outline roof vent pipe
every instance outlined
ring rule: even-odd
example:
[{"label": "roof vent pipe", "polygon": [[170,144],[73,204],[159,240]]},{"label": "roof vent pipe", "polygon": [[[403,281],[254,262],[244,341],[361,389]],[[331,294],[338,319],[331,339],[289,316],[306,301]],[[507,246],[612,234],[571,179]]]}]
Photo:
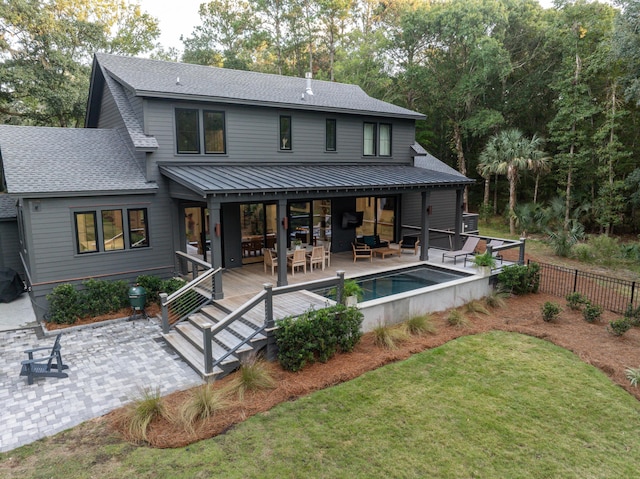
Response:
[{"label": "roof vent pipe", "polygon": [[314,96],[311,86],[312,73],[310,72],[306,72],[305,76],[306,78],[306,88],[305,92],[310,96]]}]

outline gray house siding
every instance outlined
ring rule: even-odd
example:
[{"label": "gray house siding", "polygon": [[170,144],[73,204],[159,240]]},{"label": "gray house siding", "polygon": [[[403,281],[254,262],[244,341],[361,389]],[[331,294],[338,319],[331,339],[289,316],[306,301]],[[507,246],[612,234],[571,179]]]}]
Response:
[{"label": "gray house siding", "polygon": [[113,128],[121,130],[126,130],[125,124],[117,108],[112,95],[108,88],[105,87],[102,94],[102,99],[100,109],[100,114],[97,126],[97,128]]},{"label": "gray house siding", "polygon": [[16,219],[9,219],[5,220],[0,220],[0,267],[10,268],[22,274],[25,272],[19,257],[20,247],[19,239],[18,224]]},{"label": "gray house siding", "polygon": [[[429,223],[430,229],[449,229],[453,228],[456,199],[456,193],[455,189],[433,189],[430,195],[430,204],[432,207],[432,212],[429,218]],[[419,228],[421,223],[421,194],[417,193],[408,193],[403,195],[402,200],[402,225]],[[430,247],[450,249],[449,238],[446,234],[430,232]],[[402,234],[417,234],[418,231],[410,228],[403,228]]]},{"label": "gray house siding", "polygon": [[[154,161],[187,161],[267,163],[342,162],[360,162],[370,164],[374,162],[389,164],[411,164],[409,145],[414,143],[415,125],[413,120],[376,118],[342,114],[336,115],[316,112],[222,104],[192,103],[148,100],[145,110],[145,131],[158,140],[159,150],[151,156]],[[175,132],[174,111],[175,107],[206,109],[225,112],[226,155],[179,155],[175,153]],[[363,125],[365,121],[392,124],[392,157],[363,157]],[[292,116],[292,151],[279,151],[279,115]],[[337,119],[337,152],[325,152],[325,124],[327,118]]]},{"label": "gray house siding", "polygon": [[[31,256],[38,259],[37,264],[29,267],[34,299],[42,312],[46,311],[46,295],[56,286],[65,282],[78,283],[92,277],[108,279],[123,279],[131,281],[141,274],[151,274],[169,278],[174,269],[174,252],[171,220],[162,204],[155,195],[129,195],[125,196],[86,197],[59,199],[49,199],[39,202],[27,202],[25,222],[30,222],[30,246]],[[76,253],[74,216],[74,212],[91,211],[98,211],[98,222],[101,210],[118,209],[125,210],[125,230],[127,208],[147,208],[150,247],[144,248],[81,254]]]}]

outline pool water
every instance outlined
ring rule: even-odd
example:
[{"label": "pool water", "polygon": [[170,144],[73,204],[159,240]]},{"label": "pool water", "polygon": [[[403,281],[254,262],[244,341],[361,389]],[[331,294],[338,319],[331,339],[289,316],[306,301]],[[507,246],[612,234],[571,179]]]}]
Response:
[{"label": "pool water", "polygon": [[[470,276],[464,273],[448,270],[426,265],[408,269],[398,270],[362,277],[354,278],[356,282],[363,290],[363,302],[427,287],[452,281]],[[330,297],[327,291],[318,292],[326,297]]]}]

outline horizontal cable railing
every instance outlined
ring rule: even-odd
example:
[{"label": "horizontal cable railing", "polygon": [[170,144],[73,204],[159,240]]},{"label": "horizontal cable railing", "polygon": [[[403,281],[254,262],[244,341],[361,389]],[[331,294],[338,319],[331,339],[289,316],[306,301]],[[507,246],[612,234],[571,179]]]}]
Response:
[{"label": "horizontal cable railing", "polygon": [[161,295],[162,318],[163,324],[163,332],[168,333],[171,326],[181,321],[201,308],[212,301],[215,285],[214,280],[215,274],[221,270],[221,267],[216,270],[211,269],[202,274],[169,296]]},{"label": "horizontal cable railing", "polygon": [[570,293],[576,292],[581,294],[594,304],[601,306],[610,311],[623,314],[630,306],[634,308],[640,307],[640,296],[637,290],[638,284],[634,281],[626,280],[554,265],[537,262],[540,266],[540,287],[538,291],[564,297]]}]

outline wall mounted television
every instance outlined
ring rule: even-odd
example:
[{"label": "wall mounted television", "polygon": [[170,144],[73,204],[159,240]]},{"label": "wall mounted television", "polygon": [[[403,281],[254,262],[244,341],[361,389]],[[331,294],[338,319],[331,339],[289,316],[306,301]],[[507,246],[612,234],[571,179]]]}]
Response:
[{"label": "wall mounted television", "polygon": [[342,228],[345,229],[355,228],[363,225],[363,220],[364,212],[360,211],[356,211],[354,212],[344,212],[342,216]]}]

